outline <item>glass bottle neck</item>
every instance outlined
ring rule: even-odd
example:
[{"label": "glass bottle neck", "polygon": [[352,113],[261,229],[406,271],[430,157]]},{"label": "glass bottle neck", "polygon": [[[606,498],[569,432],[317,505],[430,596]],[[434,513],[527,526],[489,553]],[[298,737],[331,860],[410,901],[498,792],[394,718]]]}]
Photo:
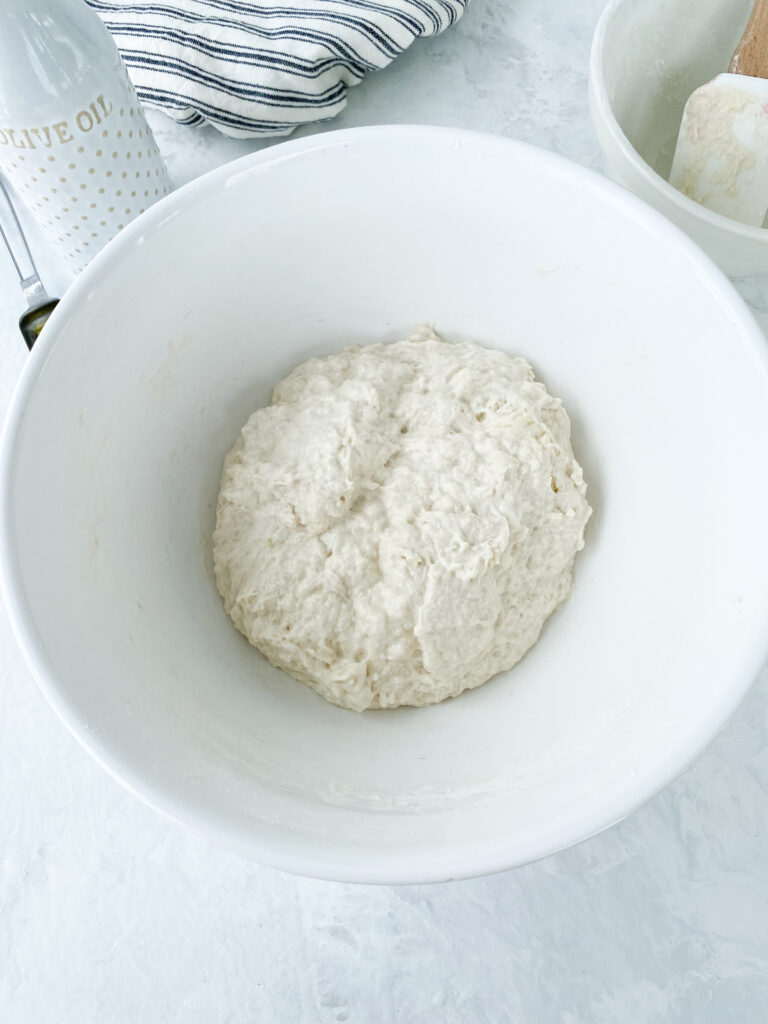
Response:
[{"label": "glass bottle neck", "polygon": [[62,96],[97,69],[104,71],[120,68],[120,60],[113,40],[98,16],[83,0],[1,0],[3,8],[0,36],[0,118],[11,112],[23,96],[38,100],[44,106]]}]

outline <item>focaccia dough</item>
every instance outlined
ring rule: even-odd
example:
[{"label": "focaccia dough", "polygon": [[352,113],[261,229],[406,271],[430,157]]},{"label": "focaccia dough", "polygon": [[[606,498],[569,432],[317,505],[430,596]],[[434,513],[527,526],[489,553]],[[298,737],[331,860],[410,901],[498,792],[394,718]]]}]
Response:
[{"label": "focaccia dough", "polygon": [[300,365],[275,388],[272,404],[253,413],[225,461],[214,539],[215,578],[233,623],[270,661],[336,704],[356,710],[430,704],[477,686],[516,663],[537,640],[545,620],[571,591],[573,565],[590,512],[581,470],[571,451],[569,420],[559,400],[549,395],[526,361],[475,344],[442,342],[430,328],[419,328],[407,341],[350,348]]}]

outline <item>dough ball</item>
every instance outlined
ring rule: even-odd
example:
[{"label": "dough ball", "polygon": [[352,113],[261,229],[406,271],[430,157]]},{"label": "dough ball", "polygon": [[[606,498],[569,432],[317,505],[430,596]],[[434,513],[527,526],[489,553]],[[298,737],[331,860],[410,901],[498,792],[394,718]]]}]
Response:
[{"label": "dough ball", "polygon": [[253,413],[225,461],[214,538],[215,577],[227,611],[238,629],[273,663],[335,704],[355,710],[431,704],[473,688],[516,664],[537,640],[545,620],[572,590],[572,567],[590,514],[581,468],[572,455],[569,420],[559,400],[549,395],[526,361],[471,343],[448,343],[422,327],[405,341],[351,348],[301,364],[275,388],[272,404]]}]

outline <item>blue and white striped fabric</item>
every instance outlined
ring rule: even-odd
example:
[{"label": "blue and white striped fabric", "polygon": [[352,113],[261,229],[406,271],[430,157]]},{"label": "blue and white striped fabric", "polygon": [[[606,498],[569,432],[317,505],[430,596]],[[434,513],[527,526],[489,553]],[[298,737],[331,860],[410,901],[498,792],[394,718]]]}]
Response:
[{"label": "blue and white striped fabric", "polygon": [[300,124],[335,117],[345,106],[348,87],[359,83],[366,71],[384,68],[419,36],[434,35],[455,23],[469,0],[279,0],[255,2],[240,0],[86,0],[102,18],[113,35],[142,101],[163,110],[182,125],[211,124],[229,136],[287,135]]}]

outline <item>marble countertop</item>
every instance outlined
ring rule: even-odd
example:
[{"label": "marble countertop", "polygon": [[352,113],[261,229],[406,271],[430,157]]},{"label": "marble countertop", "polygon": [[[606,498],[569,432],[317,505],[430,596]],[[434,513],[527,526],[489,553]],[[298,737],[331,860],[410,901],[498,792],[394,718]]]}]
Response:
[{"label": "marble countertop", "polygon": [[[332,1022],[631,1024],[658,1022],[763,1024],[768,1004],[768,674],[764,670],[743,707],[711,747],[677,782],[626,821],[562,854],[516,871],[465,882],[419,887],[360,887],[296,878],[238,859],[151,811],[107,776],[66,731],[38,691],[18,651],[4,609],[0,612],[0,1019],[12,1024],[140,1022],[144,1024],[324,1024]],[[599,169],[603,165],[587,114],[586,73],[590,39],[604,0],[473,0],[459,26],[441,37],[418,42],[401,59],[351,92],[347,110],[331,127],[391,122],[434,123],[471,127],[525,139]],[[267,143],[227,140],[211,130],[186,130],[153,113],[151,123],[177,185]],[[0,252],[0,416],[4,413],[26,354],[15,324],[23,304],[8,262]],[[768,332],[768,283],[743,279],[736,284]],[[53,287],[64,287],[62,268],[41,260]]]}]

